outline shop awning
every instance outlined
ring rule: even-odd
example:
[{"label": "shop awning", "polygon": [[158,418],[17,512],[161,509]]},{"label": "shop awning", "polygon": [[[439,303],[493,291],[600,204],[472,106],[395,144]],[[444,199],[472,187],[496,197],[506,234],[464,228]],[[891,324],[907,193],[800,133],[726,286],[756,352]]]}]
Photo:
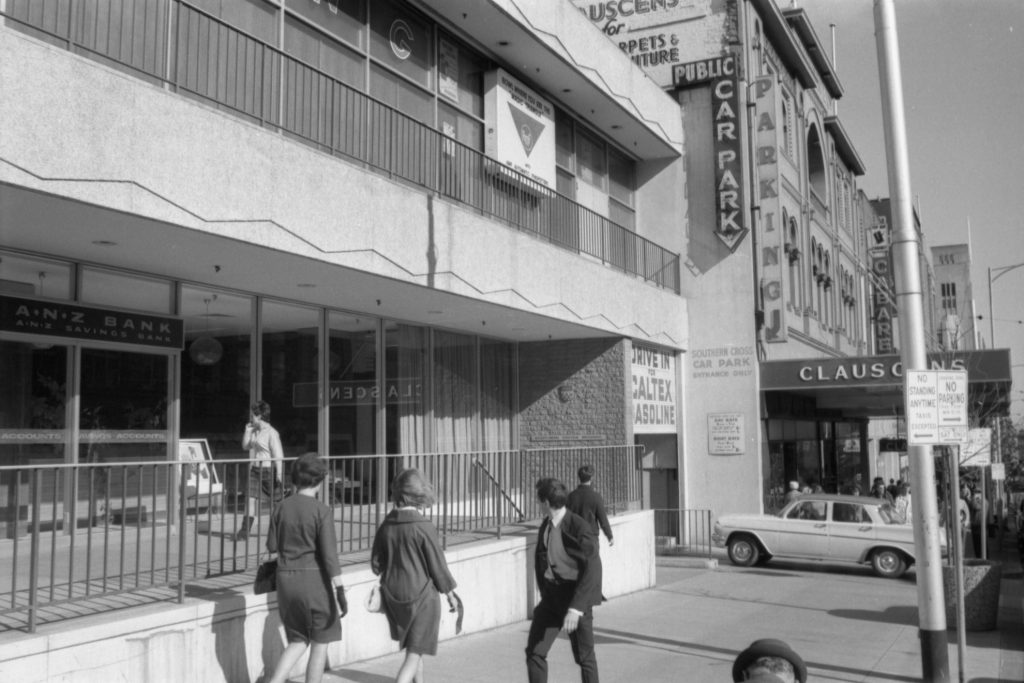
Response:
[{"label": "shop awning", "polygon": [[[800,396],[813,399],[818,411],[835,411],[846,417],[891,416],[904,413],[902,360],[898,355],[769,361],[760,363],[761,390],[766,393],[775,392]],[[930,370],[966,370],[968,375],[970,414],[984,417],[1008,415],[1012,382],[1010,349],[929,353]]]}]

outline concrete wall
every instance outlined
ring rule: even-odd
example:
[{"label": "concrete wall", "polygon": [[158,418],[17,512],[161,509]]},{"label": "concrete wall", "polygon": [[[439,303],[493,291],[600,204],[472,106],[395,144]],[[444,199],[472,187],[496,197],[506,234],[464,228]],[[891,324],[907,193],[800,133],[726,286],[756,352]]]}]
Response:
[{"label": "concrete wall", "polygon": [[[0,120],[8,121],[0,138],[0,183],[80,202],[214,236],[272,250],[592,328],[675,347],[686,337],[685,301],[677,295],[530,236],[460,205],[432,199],[428,192],[372,173],[254,124],[5,27],[0,29]],[[63,256],[76,226],[56,224],[45,250]],[[142,260],[132,266],[161,275],[181,276],[171,258],[154,263]],[[335,306],[361,310],[366,300],[336,301]],[[268,267],[255,268],[244,277],[266,280]],[[32,250],[38,243],[4,245]]]},{"label": "concrete wall", "polygon": [[[285,646],[274,594],[257,596],[249,589],[226,590],[205,598],[188,598],[183,605],[165,603],[66,621],[57,625],[43,627],[35,634],[6,633],[0,639],[0,680],[26,683],[92,683],[163,681],[247,683],[274,665]],[[462,633],[470,634],[527,619],[536,600],[532,567],[536,530],[528,530],[504,538],[477,542],[450,549],[446,555],[466,608]],[[655,547],[652,511],[638,511],[611,518],[616,546],[602,545],[605,596],[611,598],[651,587],[655,584]],[[351,612],[343,621],[343,639],[328,650],[331,668],[397,651],[396,643],[390,640],[385,617],[366,612],[363,603],[375,579],[366,564],[343,570]],[[455,615],[442,610],[441,640],[454,638]],[[306,663],[302,660],[291,675],[301,676]],[[509,643],[509,647],[521,650],[524,643]]]}]

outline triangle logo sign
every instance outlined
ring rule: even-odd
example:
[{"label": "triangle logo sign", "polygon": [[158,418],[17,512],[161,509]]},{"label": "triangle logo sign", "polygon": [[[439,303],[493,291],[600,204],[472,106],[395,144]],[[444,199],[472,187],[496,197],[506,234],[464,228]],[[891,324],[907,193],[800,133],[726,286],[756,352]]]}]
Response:
[{"label": "triangle logo sign", "polygon": [[516,127],[519,138],[528,157],[546,126],[543,122],[526,113],[509,102],[508,105],[512,116],[513,122]]}]

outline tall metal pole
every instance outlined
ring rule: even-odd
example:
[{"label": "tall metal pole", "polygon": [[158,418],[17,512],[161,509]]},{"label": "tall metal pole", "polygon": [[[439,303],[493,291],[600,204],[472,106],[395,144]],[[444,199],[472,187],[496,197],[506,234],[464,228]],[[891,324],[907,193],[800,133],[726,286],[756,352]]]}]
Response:
[{"label": "tall metal pole", "polygon": [[995,349],[994,336],[994,321],[993,312],[992,289],[992,270],[990,266],[988,269],[988,296],[989,310],[990,332],[990,344],[992,349]]},{"label": "tall metal pole", "polygon": [[[901,75],[893,0],[874,0],[874,13],[883,113],[890,197],[894,227],[892,248],[896,283],[896,298],[903,344],[901,353],[904,371],[927,369],[918,237],[913,220]],[[913,492],[912,521],[915,541],[919,622],[923,680],[935,683],[947,683],[949,679],[948,651],[940,551],[935,470],[931,446],[909,446],[911,487]]]}]

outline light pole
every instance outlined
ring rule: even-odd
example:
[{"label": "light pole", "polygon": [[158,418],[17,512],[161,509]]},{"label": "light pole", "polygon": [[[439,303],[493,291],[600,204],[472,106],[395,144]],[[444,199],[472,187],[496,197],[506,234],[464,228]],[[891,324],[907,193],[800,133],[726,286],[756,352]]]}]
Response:
[{"label": "light pole", "polygon": [[1024,267],[1024,262],[1016,264],[996,268],[988,267],[988,288],[989,310],[990,332],[990,343],[992,348],[995,348],[994,335],[993,293],[992,286],[993,282],[1003,275],[1018,268]]}]

